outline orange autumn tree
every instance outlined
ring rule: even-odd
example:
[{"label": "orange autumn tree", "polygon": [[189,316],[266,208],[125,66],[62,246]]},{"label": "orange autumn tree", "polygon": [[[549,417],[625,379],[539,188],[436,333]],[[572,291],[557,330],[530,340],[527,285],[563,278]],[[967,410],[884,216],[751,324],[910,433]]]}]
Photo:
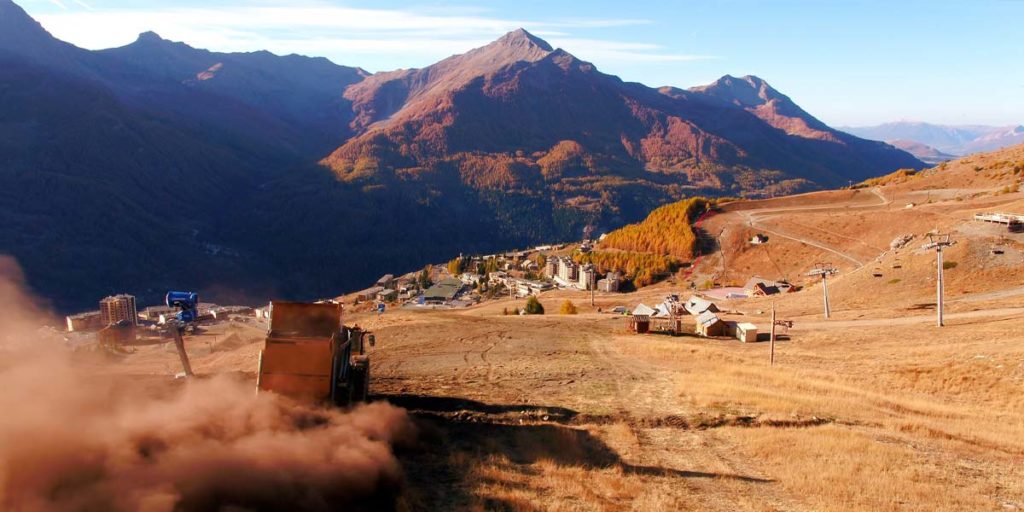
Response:
[{"label": "orange autumn tree", "polygon": [[603,248],[673,257],[682,260],[689,260],[694,257],[697,237],[691,223],[708,207],[709,201],[703,198],[691,198],[654,209],[642,222],[631,224],[610,233],[600,242]]}]

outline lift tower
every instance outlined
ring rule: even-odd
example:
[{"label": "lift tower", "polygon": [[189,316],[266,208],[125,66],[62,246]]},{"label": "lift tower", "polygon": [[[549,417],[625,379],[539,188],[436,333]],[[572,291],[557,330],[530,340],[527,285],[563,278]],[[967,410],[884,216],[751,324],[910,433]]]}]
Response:
[{"label": "lift tower", "polygon": [[935,249],[937,257],[937,282],[936,286],[937,300],[937,326],[941,327],[945,324],[943,320],[944,292],[943,287],[944,283],[943,278],[943,249],[953,245],[957,242],[950,240],[950,234],[928,233],[929,243],[922,246],[922,250],[928,250]]},{"label": "lift tower", "polygon": [[816,264],[815,269],[806,274],[807,276],[812,277],[820,276],[823,289],[824,311],[824,316],[826,319],[830,318],[830,309],[827,284],[827,280],[828,276],[837,274],[839,270],[827,262],[820,262]]}]

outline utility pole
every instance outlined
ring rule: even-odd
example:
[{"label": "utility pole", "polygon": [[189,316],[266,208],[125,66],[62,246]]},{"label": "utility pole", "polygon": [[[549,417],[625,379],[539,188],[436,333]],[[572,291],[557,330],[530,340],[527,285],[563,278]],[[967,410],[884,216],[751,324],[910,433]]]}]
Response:
[{"label": "utility pole", "polygon": [[944,326],[943,316],[944,302],[944,284],[943,275],[944,271],[943,264],[943,248],[954,245],[956,242],[950,240],[950,234],[943,234],[933,233],[928,235],[929,239],[929,243],[922,246],[922,249],[926,250],[935,249],[937,257],[937,281],[936,285],[937,301],[937,326],[940,327]]},{"label": "utility pole", "polygon": [[591,301],[591,306],[593,307],[595,306],[596,272],[596,267],[592,267],[590,277]]},{"label": "utility pole", "polygon": [[182,365],[184,375],[187,377],[193,377],[194,375],[187,353],[184,346],[183,333],[185,329],[185,324],[177,319],[168,321],[170,329],[179,358]]},{"label": "utility pole", "polygon": [[828,295],[827,282],[828,276],[836,274],[839,271],[828,262],[818,262],[814,270],[805,275],[811,277],[820,276],[823,290],[824,312],[824,316],[826,319],[830,318],[830,308]]}]

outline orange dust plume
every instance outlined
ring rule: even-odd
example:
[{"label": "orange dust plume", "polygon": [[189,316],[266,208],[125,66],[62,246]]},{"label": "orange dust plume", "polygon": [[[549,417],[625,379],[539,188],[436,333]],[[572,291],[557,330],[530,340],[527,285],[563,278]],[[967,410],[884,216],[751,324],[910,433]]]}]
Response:
[{"label": "orange dust plume", "polygon": [[10,511],[193,511],[247,510],[383,510],[393,508],[402,482],[402,471],[393,453],[394,445],[414,442],[415,428],[403,409],[379,402],[344,411],[304,405],[270,394],[255,394],[254,384],[223,376],[175,384],[169,377],[158,389],[125,376],[107,376],[95,366],[80,366],[61,343],[44,339],[38,327],[49,320],[44,308],[25,294],[15,266],[0,258],[0,429],[0,509]]}]

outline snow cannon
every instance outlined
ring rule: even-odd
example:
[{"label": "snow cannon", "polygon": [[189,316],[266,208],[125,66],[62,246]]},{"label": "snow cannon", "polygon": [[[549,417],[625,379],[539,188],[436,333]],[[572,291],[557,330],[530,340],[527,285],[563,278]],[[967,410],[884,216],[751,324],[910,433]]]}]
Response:
[{"label": "snow cannon", "polygon": [[180,311],[175,316],[180,321],[186,323],[194,322],[198,317],[198,310],[199,298],[197,293],[193,292],[170,291],[166,294],[165,301],[167,307],[176,308]]}]

